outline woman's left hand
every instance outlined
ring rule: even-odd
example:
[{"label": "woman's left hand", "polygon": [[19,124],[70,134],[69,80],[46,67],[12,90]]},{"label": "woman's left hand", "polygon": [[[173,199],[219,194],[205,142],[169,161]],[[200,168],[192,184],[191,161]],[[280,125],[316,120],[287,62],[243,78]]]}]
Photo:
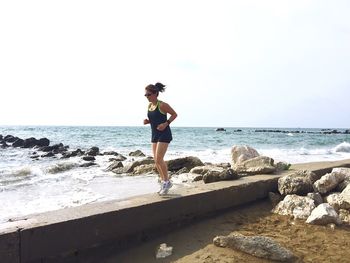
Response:
[{"label": "woman's left hand", "polygon": [[162,131],[169,125],[166,123],[162,123],[157,126],[157,130]]}]

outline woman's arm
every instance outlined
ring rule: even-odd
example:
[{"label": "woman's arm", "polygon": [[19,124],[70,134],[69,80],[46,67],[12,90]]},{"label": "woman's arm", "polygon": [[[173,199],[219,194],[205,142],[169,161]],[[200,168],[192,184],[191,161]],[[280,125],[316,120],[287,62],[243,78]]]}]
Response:
[{"label": "woman's arm", "polygon": [[168,125],[176,119],[178,115],[177,114],[173,108],[168,104],[164,102],[162,102],[159,106],[161,111],[165,113],[170,114],[170,116],[168,120],[166,122],[159,125],[158,125],[157,129],[161,131],[165,129]]}]

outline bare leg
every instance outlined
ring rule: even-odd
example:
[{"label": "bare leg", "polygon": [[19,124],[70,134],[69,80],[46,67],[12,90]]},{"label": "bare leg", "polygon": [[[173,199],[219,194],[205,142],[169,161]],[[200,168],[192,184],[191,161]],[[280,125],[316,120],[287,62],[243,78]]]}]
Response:
[{"label": "bare leg", "polygon": [[156,161],[157,147],[157,143],[152,143],[152,148],[155,164],[156,168],[159,174],[161,181],[164,181],[164,179],[161,169],[157,163]]},{"label": "bare leg", "polygon": [[169,179],[167,166],[164,160],[164,157],[166,153],[168,147],[168,143],[159,142],[156,144],[156,148],[154,157],[156,165],[157,168],[160,174],[163,181],[168,181]]}]

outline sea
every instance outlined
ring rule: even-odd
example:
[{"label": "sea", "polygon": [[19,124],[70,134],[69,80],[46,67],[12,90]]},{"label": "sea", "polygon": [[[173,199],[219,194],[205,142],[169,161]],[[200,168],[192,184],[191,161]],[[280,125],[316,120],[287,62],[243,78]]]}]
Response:
[{"label": "sea", "polygon": [[[148,193],[155,193],[158,189],[158,177],[154,174],[132,176],[125,174],[118,175],[105,170],[111,163],[108,155],[96,156],[96,166],[86,167],[79,167],[84,161],[79,157],[74,157],[67,159],[62,159],[58,156],[35,159],[29,158],[37,150],[8,147],[0,150],[0,223],[33,214],[102,201],[112,200],[116,201]],[[235,145],[248,145],[254,148],[262,155],[272,157],[276,162],[281,161],[292,163],[341,160],[350,158],[350,134],[345,134],[345,129],[266,128],[219,127],[223,130],[218,132],[216,127],[172,127],[173,139],[168,149],[165,160],[189,156],[196,156],[204,162],[217,163],[229,163],[231,159],[230,149]],[[50,145],[61,143],[69,146],[69,150],[81,149],[86,150],[95,146],[99,148],[100,152],[115,151],[127,157],[123,165],[142,158],[128,156],[131,151],[140,150],[147,156],[151,156],[150,128],[146,126],[139,127],[63,126],[0,126],[0,136],[12,135],[23,139],[33,137],[39,139],[44,137],[50,139]],[[175,187],[181,185],[181,181],[177,181]],[[336,130],[340,133],[324,132]]]}]

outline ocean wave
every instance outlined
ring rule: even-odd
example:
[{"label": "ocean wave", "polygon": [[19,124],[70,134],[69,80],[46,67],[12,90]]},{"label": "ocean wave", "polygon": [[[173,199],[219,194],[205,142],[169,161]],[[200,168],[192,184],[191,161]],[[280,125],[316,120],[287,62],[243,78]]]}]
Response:
[{"label": "ocean wave", "polygon": [[350,143],[344,142],[342,143],[341,143],[334,148],[334,151],[337,152],[341,152],[350,153]]},{"label": "ocean wave", "polygon": [[70,170],[78,166],[78,164],[69,162],[65,162],[63,163],[58,163],[50,166],[45,169],[46,174],[47,173],[54,174]]}]

